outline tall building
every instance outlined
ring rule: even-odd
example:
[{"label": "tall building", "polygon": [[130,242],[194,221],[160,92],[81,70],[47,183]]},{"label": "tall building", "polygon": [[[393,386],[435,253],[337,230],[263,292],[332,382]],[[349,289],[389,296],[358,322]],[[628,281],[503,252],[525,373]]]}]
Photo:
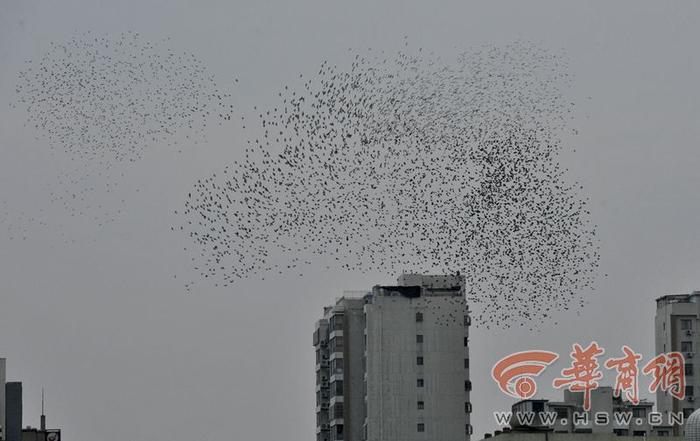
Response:
[{"label": "tall building", "polygon": [[[681,352],[685,359],[685,400],[679,400],[660,390],[657,391],[657,411],[661,412],[665,420],[670,412],[677,413],[682,411],[686,419],[697,407],[695,391],[700,391],[700,371],[696,366],[696,352],[700,345],[700,336],[698,332],[700,313],[700,291],[695,291],[691,294],[669,295],[656,299],[655,334],[655,348],[657,354],[672,352]],[[674,435],[680,435],[680,427],[674,427]]]},{"label": "tall building", "polygon": [[5,417],[6,427],[5,436],[7,441],[22,441],[22,409],[23,405],[22,398],[22,382],[7,382],[5,386],[6,394]]},{"label": "tall building", "polygon": [[469,370],[468,331],[470,320],[464,296],[464,278],[458,275],[432,275],[404,274],[395,286],[374,286],[370,292],[347,294],[333,305],[325,308],[323,318],[317,322],[313,338],[316,354],[316,401],[317,441],[411,441],[415,440],[448,441],[469,440],[472,433]]},{"label": "tall building", "polygon": [[0,440],[5,440],[6,432],[5,411],[6,413],[5,407],[6,399],[5,394],[6,372],[6,358],[0,358],[0,387],[0,407]]}]

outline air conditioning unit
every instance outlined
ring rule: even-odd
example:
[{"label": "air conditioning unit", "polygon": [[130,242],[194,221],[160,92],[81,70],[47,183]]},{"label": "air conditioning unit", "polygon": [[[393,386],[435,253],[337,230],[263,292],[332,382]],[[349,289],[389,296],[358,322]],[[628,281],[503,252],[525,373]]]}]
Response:
[{"label": "air conditioning unit", "polygon": [[692,330],[689,329],[685,331],[685,335],[688,336],[692,336],[692,332],[693,334]]}]

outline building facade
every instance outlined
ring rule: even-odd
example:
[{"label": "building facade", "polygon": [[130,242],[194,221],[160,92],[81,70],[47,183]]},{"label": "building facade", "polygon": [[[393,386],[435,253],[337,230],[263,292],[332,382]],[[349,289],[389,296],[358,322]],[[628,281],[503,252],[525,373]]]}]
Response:
[{"label": "building facade", "polygon": [[22,441],[22,414],[23,410],[22,387],[22,382],[7,382],[5,386],[6,393],[5,396],[6,401],[5,406],[5,421],[6,425],[5,436],[7,441]]},{"label": "building facade", "polygon": [[0,358],[0,424],[0,440],[6,440],[6,426],[5,417],[6,411],[5,407],[6,399],[5,395],[6,371],[6,358]]},{"label": "building facade", "polygon": [[408,274],[400,276],[396,286],[375,286],[372,291],[341,298],[332,306],[324,308],[324,317],[317,322],[313,340],[316,351],[316,413],[318,441],[410,441],[417,440],[448,441],[469,440],[472,432],[470,421],[471,406],[470,397],[468,334],[470,320],[464,296],[464,281],[460,275],[442,275],[432,276]]},{"label": "building facade", "polygon": [[[634,436],[638,437],[661,436],[672,436],[672,426],[652,426],[649,421],[649,415],[653,409],[653,403],[641,399],[638,405],[614,396],[612,387],[604,386],[590,391],[590,411],[584,411],[583,392],[573,392],[564,390],[564,401],[552,401],[544,399],[530,399],[519,401],[512,406],[512,414],[510,422],[511,428],[516,431],[547,431],[557,433],[572,433],[613,434],[619,436]],[[595,423],[595,415],[602,412],[608,415],[608,424]],[[540,413],[556,416],[553,422],[541,420]],[[519,415],[526,416],[530,414],[536,415],[530,420],[523,420]]]},{"label": "building facade", "polygon": [[[695,291],[691,294],[669,295],[656,299],[655,334],[655,346],[656,354],[671,352],[681,352],[685,359],[685,400],[679,400],[659,389],[656,396],[657,400],[657,410],[666,419],[671,412],[675,414],[682,412],[686,419],[697,407],[696,396],[695,392],[700,391],[700,372],[697,367],[696,352],[700,345],[700,335],[698,331],[700,312],[700,291]],[[674,435],[682,435],[682,426],[674,428]]]},{"label": "building facade", "polygon": [[57,429],[43,429],[37,428],[27,427],[22,430],[22,441],[61,441],[61,431]]},{"label": "building facade", "polygon": [[[488,433],[482,441],[622,441],[628,438],[625,436],[618,436],[612,433],[571,433],[529,432],[512,431],[499,433],[492,436]],[[660,436],[653,435],[643,438],[647,441],[684,441],[683,437],[677,436]],[[633,441],[640,438],[630,436],[628,441]]]}]

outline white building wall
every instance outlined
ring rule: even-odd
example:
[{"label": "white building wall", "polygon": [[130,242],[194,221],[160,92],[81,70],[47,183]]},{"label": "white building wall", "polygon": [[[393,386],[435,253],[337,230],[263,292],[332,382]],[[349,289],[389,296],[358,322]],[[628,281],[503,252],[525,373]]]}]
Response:
[{"label": "white building wall", "polygon": [[[692,387],[693,395],[686,396],[685,400],[677,400],[670,395],[663,392],[659,389],[656,396],[657,400],[657,411],[662,413],[664,420],[667,420],[669,413],[684,412],[688,413],[698,408],[697,400],[700,396],[700,360],[698,356],[700,344],[700,293],[696,292],[688,295],[667,296],[657,300],[657,308],[655,320],[655,345],[657,354],[675,351],[682,352],[691,371],[686,377],[686,385]],[[681,328],[681,320],[691,320],[691,330],[685,330]],[[682,351],[683,342],[690,342],[693,351]],[[681,435],[683,430],[674,430],[676,435]]]},{"label": "white building wall", "polygon": [[344,422],[345,428],[344,441],[362,440],[363,434],[363,426],[365,418],[364,385],[364,366],[363,362],[364,348],[364,334],[365,322],[363,308],[363,299],[347,299],[345,311],[344,350],[345,363],[344,376]]},{"label": "white building wall", "polygon": [[[464,318],[468,311],[463,297],[442,295],[411,298],[400,296],[375,296],[372,303],[365,306],[367,333],[367,441],[407,441],[420,440],[443,441],[463,441],[469,438],[467,431],[470,416],[465,410],[465,403],[469,401],[469,392],[465,390],[465,383],[469,377],[464,360],[469,355],[464,343],[468,331]],[[423,313],[423,322],[416,322],[416,312]],[[423,335],[423,343],[416,343],[418,334]],[[424,432],[418,432],[418,424],[424,424]],[[423,365],[419,366],[416,359],[423,356]],[[418,401],[424,401],[423,409],[418,409]],[[423,387],[418,386],[418,379],[423,379]]]}]

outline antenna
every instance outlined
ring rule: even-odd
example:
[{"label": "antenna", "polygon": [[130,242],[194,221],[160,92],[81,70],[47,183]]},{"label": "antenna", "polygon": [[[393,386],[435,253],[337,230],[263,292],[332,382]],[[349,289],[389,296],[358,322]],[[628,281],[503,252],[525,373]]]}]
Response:
[{"label": "antenna", "polygon": [[44,431],[46,430],[46,418],[44,410],[44,406],[45,402],[44,397],[44,387],[42,387],[42,398],[41,405],[42,409],[41,420],[40,419],[41,425],[41,430]]}]

